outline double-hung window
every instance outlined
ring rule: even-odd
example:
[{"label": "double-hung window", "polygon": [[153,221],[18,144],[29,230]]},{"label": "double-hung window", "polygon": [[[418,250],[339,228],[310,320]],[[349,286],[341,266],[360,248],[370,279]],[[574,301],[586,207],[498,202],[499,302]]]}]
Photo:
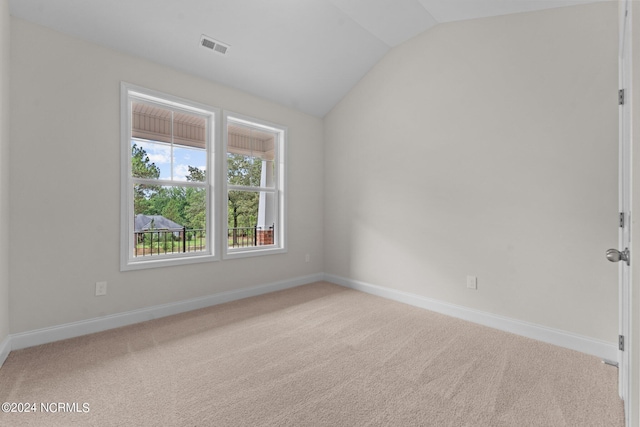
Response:
[{"label": "double-hung window", "polygon": [[222,114],[218,109],[122,82],[121,89],[122,166],[121,239],[121,271],[199,262],[230,258],[265,255],[286,252],[286,227],[285,154],[287,129],[281,126],[238,114],[226,112]]},{"label": "double-hung window", "polygon": [[286,251],[285,214],[285,163],[284,158],[286,134],[286,128],[234,113],[225,113],[223,126],[226,157],[226,222],[227,238],[224,246],[224,258],[243,257],[271,253],[279,253]]},{"label": "double-hung window", "polygon": [[205,106],[123,83],[122,88],[122,160],[123,180],[121,269],[125,270],[203,261],[214,259],[214,242],[212,181],[214,173],[213,150],[216,111]]}]

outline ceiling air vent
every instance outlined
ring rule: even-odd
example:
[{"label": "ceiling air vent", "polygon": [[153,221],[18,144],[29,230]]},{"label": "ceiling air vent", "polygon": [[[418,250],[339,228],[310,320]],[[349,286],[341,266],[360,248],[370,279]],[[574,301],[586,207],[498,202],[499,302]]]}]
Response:
[{"label": "ceiling air vent", "polygon": [[223,43],[205,35],[202,35],[200,41],[201,46],[212,50],[217,53],[224,55],[227,53],[229,46]]}]

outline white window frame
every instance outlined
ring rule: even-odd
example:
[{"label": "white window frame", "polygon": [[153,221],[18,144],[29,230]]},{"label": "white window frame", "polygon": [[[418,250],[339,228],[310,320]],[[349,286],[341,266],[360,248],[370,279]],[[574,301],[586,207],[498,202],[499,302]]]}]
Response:
[{"label": "white window frame", "polygon": [[[287,252],[287,198],[286,187],[287,165],[286,152],[288,131],[286,127],[256,118],[228,111],[223,111],[221,129],[223,134],[222,139],[222,153],[223,161],[221,167],[222,197],[223,201],[220,205],[222,209],[222,259],[231,259],[285,253]],[[227,239],[228,217],[228,190],[251,190],[259,192],[262,188],[242,187],[229,185],[227,178],[228,170],[226,161],[228,144],[228,125],[230,121],[262,130],[275,133],[277,137],[275,144],[275,169],[274,174],[277,222],[275,228],[273,245],[253,246],[238,248],[229,248]]]},{"label": "white window frame", "polygon": [[[215,247],[219,233],[218,216],[215,202],[218,198],[215,186],[215,176],[218,169],[216,159],[220,157],[216,147],[216,137],[217,122],[220,115],[220,110],[206,105],[131,84],[122,82],[121,87],[121,271],[133,270],[214,261],[220,259]],[[170,108],[198,114],[207,120],[206,144],[207,156],[207,168],[205,188],[207,192],[206,203],[206,250],[197,252],[139,257],[133,257],[134,231],[133,225],[134,221],[133,191],[134,183],[131,168],[131,139],[132,99],[138,99]],[[163,180],[153,180],[159,186],[189,186],[189,183]]]}]

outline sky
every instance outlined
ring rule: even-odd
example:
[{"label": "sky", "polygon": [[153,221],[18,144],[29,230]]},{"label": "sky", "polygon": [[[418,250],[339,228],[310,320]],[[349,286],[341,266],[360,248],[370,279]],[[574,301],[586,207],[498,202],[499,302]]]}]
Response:
[{"label": "sky", "polygon": [[171,157],[172,148],[170,144],[137,140],[132,142],[132,147],[134,143],[145,150],[151,162],[160,168],[160,179],[174,180],[179,181],[186,181],[186,177],[189,173],[188,166],[196,167],[206,172],[206,151],[202,149],[189,148],[179,145],[174,145],[173,152],[173,176],[172,178]]}]

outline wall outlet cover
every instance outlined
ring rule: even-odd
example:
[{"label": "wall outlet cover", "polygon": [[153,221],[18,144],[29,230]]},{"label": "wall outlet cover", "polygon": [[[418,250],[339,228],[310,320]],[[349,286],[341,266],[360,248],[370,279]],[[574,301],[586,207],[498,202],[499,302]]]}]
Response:
[{"label": "wall outlet cover", "polygon": [[97,296],[101,296],[106,295],[107,291],[107,283],[106,281],[104,282],[96,282],[95,287],[95,295]]}]

